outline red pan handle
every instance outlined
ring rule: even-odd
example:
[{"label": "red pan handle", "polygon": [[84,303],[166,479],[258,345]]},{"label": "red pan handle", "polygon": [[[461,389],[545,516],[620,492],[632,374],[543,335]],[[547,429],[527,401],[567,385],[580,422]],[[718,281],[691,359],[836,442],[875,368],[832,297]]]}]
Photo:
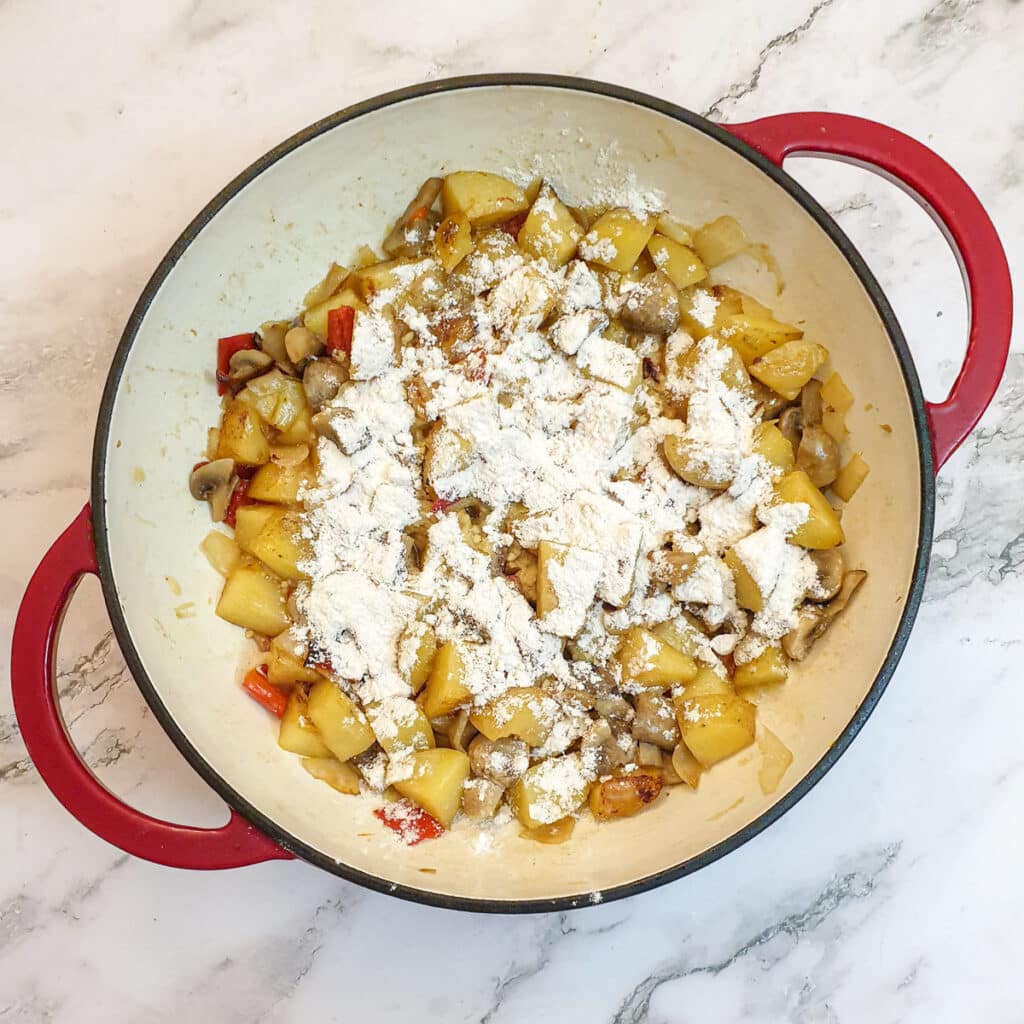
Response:
[{"label": "red pan handle", "polygon": [[288,859],[293,857],[233,810],[226,825],[210,829],[178,825],[156,819],[126,805],[105,788],[83,762],[71,742],[62,718],[56,691],[55,650],[65,609],[81,577],[98,571],[88,504],[46,553],[28,585],[16,619],[12,648],[12,687],[16,717],[28,752],[45,783],[70,813],[95,834],[132,855],[167,866],[196,869],[216,869],[237,867],[274,859]]},{"label": "red pan handle", "polygon": [[785,157],[796,154],[819,155],[861,165],[887,177],[913,197],[934,219],[958,257],[968,296],[970,328],[964,362],[945,402],[926,404],[937,472],[968,435],[992,400],[1003,374],[1009,349],[1012,321],[1012,287],[1008,264],[995,228],[974,192],[950,166],[929,148],[895,129],[861,118],[824,112],[809,112],[780,115],[723,127],[780,166]]}]

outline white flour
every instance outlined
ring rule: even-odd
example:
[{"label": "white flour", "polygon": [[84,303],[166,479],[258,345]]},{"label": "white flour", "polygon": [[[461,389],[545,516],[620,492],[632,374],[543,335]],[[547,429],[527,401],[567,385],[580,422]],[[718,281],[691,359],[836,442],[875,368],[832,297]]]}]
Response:
[{"label": "white flour", "polygon": [[[596,273],[577,259],[556,272],[496,240],[492,252],[470,256],[458,271],[472,298],[460,308],[450,295],[434,296],[437,312],[420,311],[404,300],[404,290],[416,276],[440,272],[433,259],[400,268],[397,286],[380,292],[354,320],[351,380],[326,408],[336,440],[319,441],[319,479],[304,493],[309,582],[295,591],[308,630],[352,693],[367,707],[383,739],[415,720],[408,679],[429,626],[439,643],[454,642],[465,664],[464,684],[478,706],[516,685],[577,686],[594,676],[595,668],[563,656],[564,637],[602,664],[610,659],[628,625],[656,625],[678,616],[680,601],[723,634],[700,642],[698,657],[721,673],[720,655],[741,656],[786,632],[814,574],[810,558],[785,540],[808,512],[804,506],[771,506],[775,468],[750,449],[757,411],[752,396],[725,383],[731,350],[711,337],[697,343],[696,356],[680,366],[695,342],[682,330],[665,341],[668,388],[687,406],[687,421],[661,415],[659,403],[640,381],[640,351],[660,360],[661,339],[650,337],[624,344],[605,336],[610,316],[631,284],[610,273],[604,295]],[[475,549],[454,511],[432,510],[422,488],[425,450],[414,442],[415,404],[431,422],[429,481],[444,502],[473,497],[491,509],[481,532],[500,552],[514,541],[532,552],[543,539],[568,548],[547,567],[558,605],[542,619],[489,553]],[[564,816],[564,798],[588,776],[578,755],[548,761],[537,781],[544,798],[534,815],[547,822]],[[729,485],[720,494],[682,482],[661,457],[664,439],[676,433]],[[733,544],[765,597],[765,607],[751,622],[736,606],[735,585],[721,557]],[[569,748],[589,721],[579,708],[553,699],[557,711],[544,753],[557,754]],[[652,559],[669,544],[698,556],[688,577],[669,591],[651,575]],[[449,321],[460,317],[457,349],[447,358],[434,337]],[[414,527],[427,537],[422,568],[410,568],[406,544]],[[393,757],[372,775],[381,785],[409,771],[408,759]],[[631,183],[621,204],[643,213],[659,207]],[[702,292],[692,314],[710,328],[718,302]],[[407,329],[419,339],[415,349],[394,342]]]}]

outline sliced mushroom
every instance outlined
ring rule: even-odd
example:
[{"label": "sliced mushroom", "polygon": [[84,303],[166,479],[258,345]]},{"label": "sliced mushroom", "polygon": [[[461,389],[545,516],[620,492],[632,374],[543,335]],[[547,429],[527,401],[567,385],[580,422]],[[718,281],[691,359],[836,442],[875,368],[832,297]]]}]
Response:
[{"label": "sliced mushroom", "polygon": [[599,775],[607,773],[614,767],[628,763],[634,760],[636,752],[636,744],[632,737],[624,734],[616,735],[606,719],[600,718],[591,723],[581,738],[580,751],[589,770]]},{"label": "sliced mushroom", "polygon": [[463,709],[454,715],[447,731],[448,738],[452,748],[466,753],[468,745],[477,734],[477,730],[470,722],[470,717],[468,709]]},{"label": "sliced mushroom", "polygon": [[666,697],[656,693],[645,692],[638,695],[636,699],[636,713],[631,727],[632,736],[642,744],[654,744],[663,749],[672,750],[681,739],[673,705]]},{"label": "sliced mushroom", "polygon": [[529,756],[527,744],[521,739],[510,737],[502,738],[492,741],[481,735],[477,735],[468,746],[471,770],[474,775],[485,778],[504,786],[512,785],[529,767]]},{"label": "sliced mushroom", "polygon": [[805,422],[800,442],[796,452],[796,467],[806,472],[814,486],[821,488],[829,485],[836,479],[840,466],[839,447],[835,439],[820,426],[809,425]]},{"label": "sliced mushroom", "polygon": [[808,553],[817,568],[817,576],[813,592],[808,595],[809,599],[819,603],[831,601],[839,592],[843,580],[844,568],[843,556],[837,548],[809,551]]},{"label": "sliced mushroom", "polygon": [[317,356],[323,351],[324,345],[316,335],[306,327],[298,326],[288,330],[284,338],[284,346],[288,358],[295,366],[299,366],[306,360]]},{"label": "sliced mushroom", "polygon": [[828,604],[823,606],[805,605],[800,611],[797,626],[782,638],[782,645],[785,652],[792,660],[801,661],[806,657],[814,643],[824,634],[835,619],[846,607],[853,593],[868,576],[864,570],[854,570],[845,574],[838,595]]},{"label": "sliced mushroom", "polygon": [[328,402],[335,398],[343,385],[348,381],[349,375],[346,366],[332,358],[318,358],[309,362],[304,371],[302,379],[303,387],[308,401],[314,412],[318,411]]},{"label": "sliced mushroom", "polygon": [[813,378],[802,388],[800,398],[804,426],[817,426],[821,424],[823,411],[821,395],[821,382]]},{"label": "sliced mushroom", "polygon": [[609,721],[622,726],[628,725],[632,720],[635,712],[627,700],[618,694],[606,694],[594,698],[594,708],[601,716]]},{"label": "sliced mushroom", "polygon": [[265,372],[275,364],[273,358],[265,352],[258,349],[245,349],[234,353],[230,358],[229,365],[228,380],[234,383],[243,383]]},{"label": "sliced mushroom", "polygon": [[791,444],[795,454],[800,445],[803,426],[803,418],[801,409],[795,406],[784,409],[778,419],[778,428]]},{"label": "sliced mushroom", "polygon": [[414,198],[409,204],[382,244],[383,251],[389,256],[404,255],[403,250],[414,243],[405,236],[408,229],[416,230],[416,226],[427,220],[427,218],[418,218],[410,223],[409,219],[418,209],[423,208],[429,213],[439,194],[443,185],[443,179],[434,177],[426,180]]},{"label": "sliced mushroom", "polygon": [[661,767],[662,763],[662,753],[660,748],[656,744],[640,741],[637,745],[637,764],[646,767]]},{"label": "sliced mushroom", "polygon": [[491,818],[497,810],[506,788],[490,779],[482,778],[471,778],[464,783],[462,794],[462,803],[461,808],[464,813],[475,818]]},{"label": "sliced mushroom", "polygon": [[212,520],[216,522],[223,520],[235,481],[234,471],[235,465],[232,459],[224,458],[205,463],[195,468],[190,475],[189,483],[190,493],[195,499],[209,501]]},{"label": "sliced mushroom", "polygon": [[774,420],[785,408],[788,403],[786,399],[759,381],[752,378],[750,382],[754,397],[759,408],[762,421]]},{"label": "sliced mushroom", "polygon": [[296,368],[288,357],[284,342],[286,335],[290,328],[288,324],[283,322],[277,322],[264,325],[260,345],[261,349],[273,358],[278,367],[286,374],[295,375]]},{"label": "sliced mushroom", "polygon": [[678,289],[663,271],[657,270],[645,276],[628,295],[620,313],[621,322],[627,329],[662,335],[670,333],[678,326],[680,315],[680,302]]}]

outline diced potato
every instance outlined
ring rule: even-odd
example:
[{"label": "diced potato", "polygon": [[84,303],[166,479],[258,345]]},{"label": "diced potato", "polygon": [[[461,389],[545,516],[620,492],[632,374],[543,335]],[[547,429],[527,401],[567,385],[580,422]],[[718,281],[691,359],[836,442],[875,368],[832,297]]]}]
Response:
[{"label": "diced potato", "polygon": [[754,659],[736,667],[733,679],[736,688],[770,685],[784,682],[788,678],[789,662],[780,646],[770,646]]},{"label": "diced potato", "polygon": [[701,765],[707,768],[752,744],[755,736],[755,707],[741,697],[722,695],[707,695],[693,698],[684,698],[677,704],[680,732],[687,747]]},{"label": "diced potato", "polygon": [[341,286],[349,276],[348,269],[333,261],[323,279],[306,293],[303,302],[304,308],[308,310],[313,307],[317,306],[329,299]]},{"label": "diced potato", "polygon": [[302,383],[299,379],[286,375],[276,368],[253,379],[238,393],[237,401],[255,410],[268,424],[282,431],[287,430],[303,412],[309,409]]},{"label": "diced potato", "polygon": [[470,464],[473,447],[468,440],[449,428],[442,422],[437,422],[426,437],[423,464],[423,474],[426,481],[435,487],[444,480],[466,469]]},{"label": "diced potato", "polygon": [[520,833],[520,837],[548,845],[559,845],[570,839],[574,831],[576,820],[573,816],[567,816],[559,820],[546,825],[542,825],[535,828],[524,828]]},{"label": "diced potato", "polygon": [[223,619],[243,628],[268,636],[274,636],[286,629],[290,624],[285,605],[286,599],[280,582],[260,567],[243,565],[236,569],[227,579],[216,608],[216,614]]},{"label": "diced potato", "polygon": [[341,290],[319,304],[307,310],[303,318],[303,324],[321,339],[325,339],[327,335],[327,323],[329,311],[344,306],[349,306],[357,310],[365,310],[365,304],[360,293],[355,290],[350,284],[346,284]]},{"label": "diced potato", "polygon": [[687,247],[692,246],[692,230],[677,219],[666,213],[662,213],[657,216],[655,227],[656,231],[674,242]]},{"label": "diced potato", "polygon": [[715,490],[725,490],[730,484],[738,467],[738,463],[729,450],[709,448],[708,444],[678,435],[669,435],[664,438],[663,447],[666,460],[677,475],[685,481],[694,485]]},{"label": "diced potato", "polygon": [[775,494],[780,501],[792,503],[805,503],[809,509],[808,517],[789,538],[790,542],[809,549],[828,549],[842,544],[845,539],[838,515],[821,492],[802,470],[794,470],[781,478],[775,485]]},{"label": "diced potato", "polygon": [[664,690],[670,686],[692,680],[697,672],[697,667],[692,657],[676,649],[650,631],[641,627],[633,626],[625,632],[622,643],[616,656],[621,667],[623,683]]},{"label": "diced potato", "polygon": [[652,627],[651,631],[660,639],[678,651],[694,658],[700,649],[706,642],[707,638],[694,619],[686,613],[682,613],[677,617]]},{"label": "diced potato", "polygon": [[519,233],[517,240],[520,247],[532,257],[545,259],[554,268],[561,267],[571,259],[583,234],[583,230],[567,208],[549,185],[543,184]]},{"label": "diced potato", "polygon": [[259,504],[241,505],[237,510],[234,537],[235,541],[243,551],[250,551],[252,543],[269,520],[275,516],[278,510],[274,506]]},{"label": "diced potato", "polygon": [[750,242],[744,231],[734,217],[726,215],[717,218],[698,229],[693,236],[693,247],[707,266],[714,267],[750,247]]},{"label": "diced potato", "polygon": [[558,704],[539,687],[515,687],[507,690],[481,709],[472,713],[469,719],[473,726],[489,740],[493,741],[510,736],[521,738],[531,747],[541,746],[547,739],[554,725],[559,710]]},{"label": "diced potato", "polygon": [[301,682],[316,682],[323,678],[317,670],[306,665],[305,660],[306,651],[305,644],[297,644],[294,636],[289,630],[274,638],[267,653],[267,680],[275,685],[289,685]]},{"label": "diced potato", "polygon": [[375,741],[375,736],[365,716],[352,700],[334,682],[323,680],[313,685],[308,696],[307,713],[324,743],[339,761],[346,761],[368,749]]},{"label": "diced potato", "polygon": [[[716,347],[725,348],[727,357],[720,375],[722,380],[729,388],[745,392],[751,392],[750,376],[739,355],[732,347],[716,341]],[[676,366],[667,368],[671,374],[682,376],[690,375],[701,358],[700,345],[694,344],[676,361]]]},{"label": "diced potato", "polygon": [[415,658],[409,673],[409,681],[411,690],[414,695],[421,691],[429,678],[437,652],[437,640],[433,629],[427,627],[420,636],[416,651]]},{"label": "diced potato", "polygon": [[673,751],[671,762],[674,770],[681,780],[693,789],[697,789],[703,769],[701,765],[683,743],[679,743]]},{"label": "diced potato", "polygon": [[373,298],[382,292],[391,290],[401,285],[400,269],[411,261],[404,259],[397,259],[378,262],[375,257],[375,262],[353,272],[350,283],[366,302],[370,302]]},{"label": "diced potato", "polygon": [[569,549],[568,546],[548,541],[540,541],[537,550],[537,573],[536,600],[535,604],[538,617],[542,618],[558,607],[558,596],[548,576],[549,563],[554,560],[563,563]]},{"label": "diced potato", "polygon": [[584,375],[592,379],[600,380],[630,392],[635,390],[642,378],[642,360],[637,353],[626,345],[611,340],[596,331],[586,338],[576,353],[577,365]]},{"label": "diced potato", "polygon": [[783,343],[762,356],[756,357],[749,366],[750,374],[789,401],[796,399],[802,388],[828,358],[828,351],[819,344],[802,340],[796,340]]},{"label": "diced potato", "polygon": [[839,373],[833,372],[822,385],[820,395],[823,404],[831,406],[841,413],[846,413],[852,406],[854,399],[852,392],[846,386]]},{"label": "diced potato", "polygon": [[438,259],[446,271],[452,271],[469,253],[473,247],[471,227],[467,216],[458,210],[446,218],[439,225],[434,236],[434,248]]},{"label": "diced potato", "polygon": [[307,695],[303,689],[297,687],[290,694],[284,715],[281,721],[278,743],[281,748],[304,757],[315,758],[331,758],[331,752],[323,741],[308,714]]},{"label": "diced potato", "polygon": [[447,641],[438,648],[432,667],[419,701],[428,719],[434,719],[448,714],[471,699],[472,695],[462,682],[465,672],[463,659],[455,642]]},{"label": "diced potato", "polygon": [[676,699],[676,709],[679,710],[679,701],[684,698],[688,699],[706,696],[729,696],[734,695],[735,691],[732,683],[726,678],[719,675],[706,665],[700,665],[693,679],[685,684],[682,698]]},{"label": "diced potato", "polygon": [[580,590],[586,589],[591,599],[597,591],[604,572],[605,557],[597,553],[584,549],[543,540],[538,543],[537,554],[536,609],[539,619],[548,620],[544,628],[563,636],[575,636],[583,626],[585,608],[571,609],[572,615],[563,614],[558,620],[548,619],[559,607],[559,597],[551,577],[553,566],[566,567]]},{"label": "diced potato", "polygon": [[753,432],[752,443],[752,451],[762,456],[769,462],[786,472],[790,471],[796,463],[792,443],[784,436],[775,423],[769,422],[764,422],[756,425]]},{"label": "diced potato", "polygon": [[758,774],[759,783],[763,794],[769,795],[775,792],[793,760],[793,754],[777,735],[763,725],[759,732],[758,743],[762,756],[762,761]]},{"label": "diced potato", "polygon": [[522,825],[529,829],[551,824],[575,812],[585,800],[590,787],[590,780],[584,769],[581,755],[574,753],[546,759],[529,768],[510,790],[509,798],[512,807]]},{"label": "diced potato", "polygon": [[270,450],[262,419],[256,411],[239,402],[233,402],[222,417],[217,453],[217,458],[230,458],[241,464],[258,466],[268,462],[270,455]]},{"label": "diced potato", "polygon": [[470,765],[468,756],[463,752],[449,748],[435,748],[416,752],[412,755],[413,765],[410,777],[394,783],[395,789],[403,796],[416,804],[446,827],[450,826],[459,808],[464,784],[469,775]]},{"label": "diced potato", "polygon": [[412,699],[401,697],[390,697],[378,703],[369,705],[366,709],[366,715],[380,745],[389,755],[400,751],[430,749],[436,745],[434,734],[429,721],[421,708]]},{"label": "diced potato", "polygon": [[870,472],[869,466],[858,453],[855,453],[841,470],[832,485],[832,489],[836,496],[845,502],[850,501]]},{"label": "diced potato", "polygon": [[527,209],[529,205],[523,189],[501,176],[487,172],[459,171],[445,176],[441,196],[445,217],[457,212],[463,213],[474,226],[483,227],[499,223]]},{"label": "diced potato", "polygon": [[274,514],[270,515],[257,535],[248,545],[247,550],[281,578],[298,581],[305,577],[299,566],[310,557],[309,544],[300,534],[301,523],[298,513],[276,508]]},{"label": "diced potato", "polygon": [[736,548],[729,548],[724,557],[724,561],[731,571],[735,582],[736,600],[740,607],[756,613],[761,611],[763,607],[763,596],[757,584],[745,565]]},{"label": "diced potato", "polygon": [[824,405],[822,411],[821,426],[836,442],[841,444],[848,434],[848,430],[845,419],[846,414],[829,405]]},{"label": "diced potato", "polygon": [[660,268],[679,289],[686,288],[706,278],[707,270],[695,252],[690,248],[656,232],[647,243],[647,248],[656,267]]},{"label": "diced potato", "polygon": [[654,218],[650,216],[639,218],[626,209],[616,208],[601,215],[591,226],[579,245],[580,256],[586,260],[624,274],[629,272],[646,246],[654,231]]},{"label": "diced potato", "polygon": [[209,532],[201,543],[200,547],[212,567],[222,576],[229,576],[241,563],[242,556],[239,546],[233,538],[218,531],[214,530]]},{"label": "diced potato", "polygon": [[745,365],[749,366],[757,357],[762,356],[788,341],[797,340],[803,338],[803,331],[794,325],[781,322],[769,317],[757,317],[744,313],[729,316],[722,334],[723,338],[738,351]]},{"label": "diced potato", "polygon": [[608,820],[613,818],[633,816],[654,802],[662,790],[663,782],[661,769],[653,767],[640,767],[633,771],[595,783],[590,790],[588,799],[591,812],[597,820]]},{"label": "diced potato", "polygon": [[358,772],[351,764],[340,762],[333,757],[308,757],[303,759],[301,763],[303,767],[313,778],[326,783],[338,792],[348,795],[358,795],[360,791],[360,777]]},{"label": "diced potato", "polygon": [[260,501],[277,504],[293,504],[297,502],[300,488],[313,482],[309,461],[293,466],[281,466],[271,461],[261,466],[250,480],[247,497]]}]

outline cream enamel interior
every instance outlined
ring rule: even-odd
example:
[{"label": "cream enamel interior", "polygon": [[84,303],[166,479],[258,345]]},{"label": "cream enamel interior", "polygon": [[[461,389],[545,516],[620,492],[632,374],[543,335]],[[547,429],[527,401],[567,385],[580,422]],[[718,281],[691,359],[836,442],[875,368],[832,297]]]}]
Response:
[{"label": "cream enamel interior", "polygon": [[[139,328],[114,405],[106,457],[106,516],[113,581],[140,660],[171,717],[210,767],[268,819],[326,857],[395,884],[459,897],[511,901],[577,896],[621,886],[677,866],[733,835],[771,807],[807,774],[838,738],[865,697],[890,649],[911,581],[919,541],[920,467],[912,410],[897,358],[865,288],[830,238],[794,199],[748,160],[691,126],[621,99],[549,86],[515,85],[463,89],[409,99],[343,123],[294,150],[250,182],[201,230],[161,286]],[[682,785],[638,818],[598,826],[585,818],[568,844],[549,848],[520,839],[513,825],[478,844],[476,831],[457,829],[439,841],[404,849],[371,816],[369,802],[341,796],[307,776],[296,757],[277,749],[273,720],[237,687],[242,634],[212,614],[220,583],[197,548],[210,526],[206,508],[189,498],[187,476],[219,411],[213,380],[214,340],[290,312],[332,259],[347,260],[362,242],[377,244],[424,177],[453,169],[524,170],[536,166],[576,202],[618,183],[631,168],[640,186],[664,191],[668,209],[690,224],[731,212],[755,239],[768,241],[784,272],[787,287],[777,300],[763,274],[755,287],[786,318],[806,319],[808,336],[826,343],[857,400],[849,418],[855,444],[872,467],[871,475],[844,515],[849,561],[871,575],[851,608],[786,685],[758,699],[760,721],[777,733],[795,754],[793,764],[775,794],[763,795],[757,780],[761,757],[756,746],[707,774],[695,794]]]}]

